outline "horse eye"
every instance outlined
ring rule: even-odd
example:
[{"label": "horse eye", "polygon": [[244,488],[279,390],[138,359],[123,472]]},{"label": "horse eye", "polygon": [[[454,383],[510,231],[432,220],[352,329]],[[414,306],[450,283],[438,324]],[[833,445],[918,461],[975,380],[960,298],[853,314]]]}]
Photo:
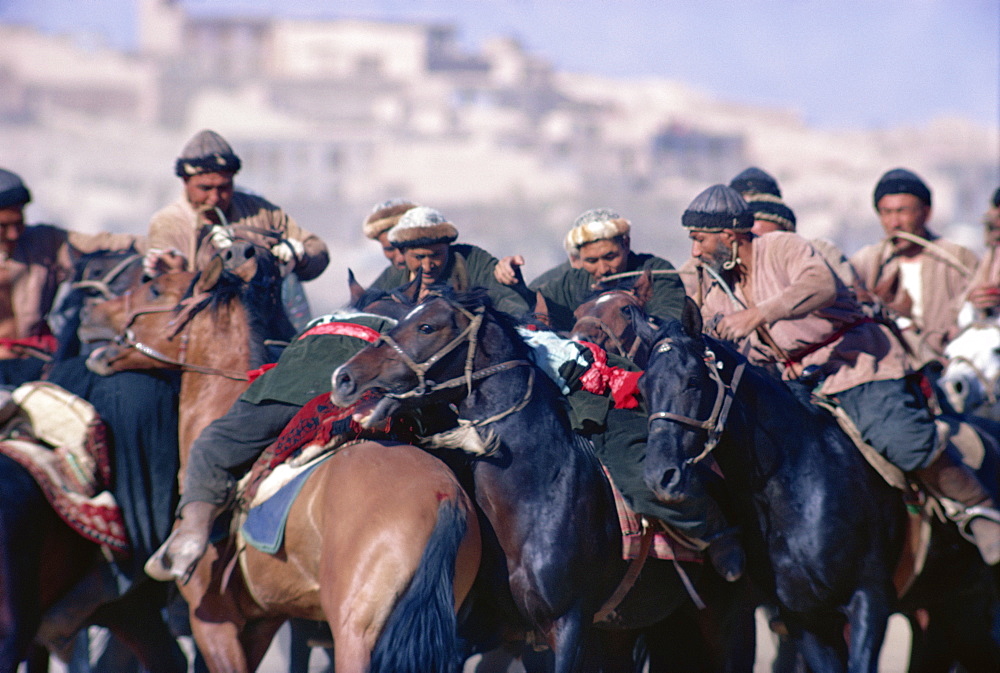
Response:
[{"label": "horse eye", "polygon": [[426,324],[422,324],[418,327],[418,331],[425,335],[433,333],[435,331],[434,327],[429,324],[424,323]]}]

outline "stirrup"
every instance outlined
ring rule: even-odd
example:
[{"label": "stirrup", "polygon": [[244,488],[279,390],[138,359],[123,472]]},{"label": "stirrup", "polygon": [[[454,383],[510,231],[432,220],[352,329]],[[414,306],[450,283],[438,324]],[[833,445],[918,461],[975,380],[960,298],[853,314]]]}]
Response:
[{"label": "stirrup", "polygon": [[960,533],[965,539],[975,545],[976,543],[975,539],[969,528],[972,521],[978,518],[983,518],[1000,525],[1000,510],[982,505],[976,505],[971,507],[966,508],[953,518]]}]

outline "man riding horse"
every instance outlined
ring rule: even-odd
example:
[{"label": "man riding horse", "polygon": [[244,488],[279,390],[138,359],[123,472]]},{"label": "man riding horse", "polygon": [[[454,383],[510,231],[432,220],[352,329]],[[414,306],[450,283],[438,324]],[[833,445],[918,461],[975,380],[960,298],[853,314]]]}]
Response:
[{"label": "man riding horse", "polygon": [[753,363],[777,367],[785,380],[799,380],[840,405],[860,431],[862,438],[893,464],[920,480],[931,492],[958,502],[964,510],[957,518],[967,527],[987,564],[1000,563],[1000,515],[993,500],[970,468],[963,464],[943,425],[936,424],[916,377],[909,374],[904,349],[888,330],[865,315],[853,296],[809,242],[792,232],[774,232],[759,237],[752,234],[753,213],[736,191],[724,185],[714,185],[697,196],[682,216],[692,242],[692,256],[698,258],[709,273],[702,279],[703,315],[708,332],[743,345]]}]

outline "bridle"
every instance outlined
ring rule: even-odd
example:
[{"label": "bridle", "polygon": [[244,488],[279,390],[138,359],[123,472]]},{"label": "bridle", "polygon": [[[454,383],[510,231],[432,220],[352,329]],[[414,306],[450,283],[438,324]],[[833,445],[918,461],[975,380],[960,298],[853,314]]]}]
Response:
[{"label": "bridle", "polygon": [[94,290],[105,299],[111,299],[117,296],[110,288],[110,284],[130,266],[137,260],[141,259],[141,255],[135,253],[125,257],[98,279],[75,281],[71,283],[70,288],[75,289]]},{"label": "bridle", "polygon": [[[471,422],[475,425],[485,425],[517,412],[526,406],[532,395],[535,373],[528,360],[510,360],[477,370],[474,369],[474,361],[478,345],[479,333],[485,314],[485,308],[481,305],[471,312],[445,298],[438,296],[469,320],[468,325],[453,339],[422,362],[417,362],[388,334],[383,334],[373,343],[372,348],[383,342],[394,350],[406,365],[418,377],[418,386],[404,393],[384,393],[385,397],[398,400],[425,397],[437,391],[458,387],[464,383],[471,394],[473,381],[481,380],[501,372],[524,366],[529,367],[529,378],[525,394],[519,402],[505,411],[485,419]],[[429,370],[447,355],[466,342],[469,344],[462,375],[442,382],[435,382],[427,377]]]},{"label": "bridle", "polygon": [[[706,346],[704,357],[705,366],[716,385],[716,396],[711,413],[706,420],[699,420],[688,416],[667,411],[661,411],[650,414],[648,421],[650,427],[655,420],[662,419],[677,422],[701,430],[706,430],[708,434],[703,451],[697,456],[686,460],[685,465],[700,463],[713,451],[720,441],[739,384],[746,366],[746,360],[741,360],[735,368],[731,383],[726,384],[719,373],[721,363],[713,351]],[[668,337],[657,342],[652,349],[652,353],[665,353],[673,349],[673,340]]]},{"label": "bridle", "polygon": [[[603,320],[596,316],[586,315],[577,319],[576,325],[595,325],[608,339],[614,347],[616,354],[633,361],[635,356],[643,342],[630,324],[620,336]],[[611,290],[602,294],[598,298],[614,293],[622,294],[628,301],[630,306],[640,307],[638,302],[632,294],[626,291],[616,290]],[[632,330],[632,344],[630,348],[625,347],[625,340],[628,330]],[[620,310],[625,307],[619,307]]]},{"label": "bridle", "polygon": [[[152,360],[177,367],[182,371],[218,376],[237,381],[247,381],[248,377],[245,372],[210,367],[186,361],[187,349],[189,338],[187,328],[191,320],[210,300],[210,294],[205,292],[186,298],[176,305],[168,307],[148,306],[131,309],[132,289],[123,294],[127,319],[122,333],[115,341],[116,345],[134,349]],[[146,315],[168,312],[176,313],[177,317],[167,325],[174,329],[167,339],[170,340],[179,336],[179,357],[175,359],[138,340],[132,328],[137,318]]]}]

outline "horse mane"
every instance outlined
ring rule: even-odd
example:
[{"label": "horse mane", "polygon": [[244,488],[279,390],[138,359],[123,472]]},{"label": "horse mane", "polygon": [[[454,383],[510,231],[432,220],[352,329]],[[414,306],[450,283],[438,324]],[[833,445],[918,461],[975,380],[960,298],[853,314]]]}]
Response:
[{"label": "horse mane", "polygon": [[[281,278],[277,264],[271,255],[258,254],[256,258],[258,267],[254,276],[248,283],[228,269],[223,270],[217,281],[201,304],[192,310],[191,317],[202,310],[207,310],[214,314],[229,306],[235,301],[240,301],[245,308],[250,332],[251,362],[255,367],[273,360],[263,341],[270,340],[290,341],[296,331],[286,314],[281,296]],[[189,300],[195,296],[195,289],[203,274],[199,272],[192,280],[179,305],[178,310]]]}]

